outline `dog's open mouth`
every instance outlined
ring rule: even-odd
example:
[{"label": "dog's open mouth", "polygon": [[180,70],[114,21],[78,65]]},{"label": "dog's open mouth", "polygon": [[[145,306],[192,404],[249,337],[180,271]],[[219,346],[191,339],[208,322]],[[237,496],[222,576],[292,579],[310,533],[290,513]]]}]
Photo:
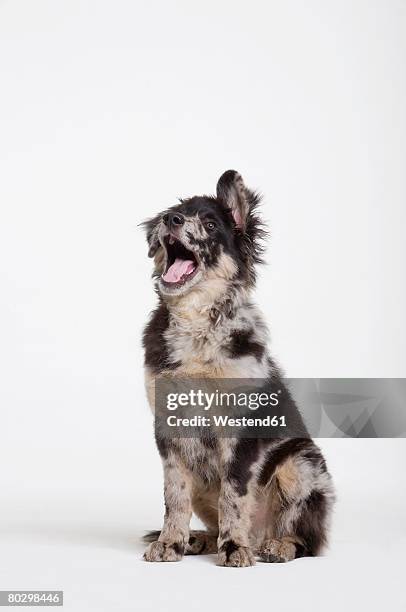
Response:
[{"label": "dog's open mouth", "polygon": [[167,253],[167,264],[165,273],[163,274],[161,278],[164,283],[169,286],[180,286],[184,284],[194,276],[198,269],[198,263],[193,253],[189,250],[178,240],[172,236],[167,235],[164,239],[164,243]]}]

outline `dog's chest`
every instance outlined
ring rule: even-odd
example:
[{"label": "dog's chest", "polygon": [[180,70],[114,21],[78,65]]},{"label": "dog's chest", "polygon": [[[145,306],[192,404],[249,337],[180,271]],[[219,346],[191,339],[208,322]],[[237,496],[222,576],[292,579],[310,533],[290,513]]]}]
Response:
[{"label": "dog's chest", "polygon": [[171,322],[165,335],[168,351],[172,362],[182,364],[182,370],[186,367],[192,371],[203,371],[221,366],[224,362],[223,348],[227,340],[227,333],[223,330],[207,324],[205,320],[202,321],[190,319],[176,319]]},{"label": "dog's chest", "polygon": [[176,374],[188,376],[241,377],[261,377],[266,375],[266,369],[263,362],[252,355],[242,355],[236,358],[230,354],[230,346],[232,334],[238,329],[253,328],[255,321],[250,321],[245,313],[232,320],[222,316],[218,322],[210,321],[207,316],[201,316],[197,315],[184,318],[173,317],[165,333],[165,339],[170,361],[177,365]]},{"label": "dog's chest", "polygon": [[182,439],[173,439],[171,448],[173,452],[189,470],[204,481],[215,481],[219,479],[220,469],[219,453],[215,447],[210,445],[201,438],[184,438]]}]

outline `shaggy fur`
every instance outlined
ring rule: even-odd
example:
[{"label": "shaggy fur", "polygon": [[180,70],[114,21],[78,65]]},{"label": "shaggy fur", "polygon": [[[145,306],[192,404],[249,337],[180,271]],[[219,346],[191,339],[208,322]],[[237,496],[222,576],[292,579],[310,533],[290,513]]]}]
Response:
[{"label": "shaggy fur", "polygon": [[[259,196],[247,188],[238,172],[229,170],[219,178],[216,196],[191,197],[145,222],[150,257],[155,259],[154,273],[159,302],[145,329],[144,336],[146,387],[151,409],[154,410],[154,382],[160,377],[263,378],[284,391],[286,409],[300,421],[300,416],[268,351],[268,331],[261,314],[250,298],[256,279],[255,265],[262,262],[263,244],[266,232],[258,214]],[[256,559],[267,562],[285,562],[298,557],[319,555],[326,545],[329,520],[334,497],[332,482],[320,450],[308,436],[303,425],[303,436],[285,439],[211,438],[166,439],[156,432],[157,446],[163,462],[164,478],[165,516],[162,530],[151,534],[145,539],[150,542],[143,557],[148,561],[178,561],[186,554],[217,553],[217,565],[235,567],[252,566]],[[207,531],[190,532],[188,525],[193,511],[206,525]]]}]

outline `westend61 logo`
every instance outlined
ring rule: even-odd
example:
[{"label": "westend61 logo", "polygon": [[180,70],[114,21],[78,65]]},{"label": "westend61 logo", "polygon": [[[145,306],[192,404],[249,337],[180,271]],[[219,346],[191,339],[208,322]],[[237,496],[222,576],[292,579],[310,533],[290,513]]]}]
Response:
[{"label": "westend61 logo", "polygon": [[270,393],[263,392],[261,393],[252,393],[221,392],[217,389],[213,392],[206,392],[200,389],[191,389],[187,392],[173,393],[168,393],[167,398],[167,409],[172,411],[182,407],[192,406],[200,408],[205,411],[209,411],[212,407],[219,408],[224,407],[229,408],[234,407],[247,408],[251,410],[255,410],[269,406],[277,406],[279,402],[279,395],[281,391]]}]

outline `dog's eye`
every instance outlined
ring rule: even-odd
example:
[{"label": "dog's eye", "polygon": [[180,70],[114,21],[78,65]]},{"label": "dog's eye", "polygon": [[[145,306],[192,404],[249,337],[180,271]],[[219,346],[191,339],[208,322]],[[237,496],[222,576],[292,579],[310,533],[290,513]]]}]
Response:
[{"label": "dog's eye", "polygon": [[213,222],[211,221],[206,223],[206,228],[209,230],[214,230],[216,226],[217,225]]}]

